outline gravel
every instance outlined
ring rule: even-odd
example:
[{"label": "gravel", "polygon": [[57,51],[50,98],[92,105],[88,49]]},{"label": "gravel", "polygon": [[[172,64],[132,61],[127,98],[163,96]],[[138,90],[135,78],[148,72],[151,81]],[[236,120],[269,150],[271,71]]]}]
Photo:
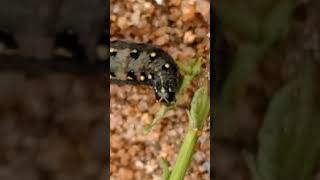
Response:
[{"label": "gravel", "polygon": [[[180,146],[188,126],[188,121],[186,111],[189,107],[192,95],[202,81],[209,73],[208,69],[209,65],[207,58],[209,54],[209,24],[210,18],[209,8],[210,2],[206,0],[195,1],[193,0],[179,0],[157,1],[137,0],[121,1],[111,0],[110,10],[111,34],[111,40],[120,39],[150,43],[160,46],[167,51],[178,61],[182,63],[186,63],[193,58],[204,59],[205,67],[202,73],[191,85],[186,94],[185,100],[174,109],[169,111],[164,119],[148,134],[144,136],[143,129],[146,124],[151,122],[156,112],[160,109],[160,105],[156,102],[152,88],[145,86],[136,86],[126,85],[122,86],[114,85],[110,86],[110,142],[111,146],[110,151],[110,179],[120,180],[141,179],[151,179],[156,180],[161,178],[160,158],[164,157],[169,161],[171,165],[174,164]],[[193,161],[185,178],[187,180],[205,180],[209,179],[210,155],[210,131],[209,124],[207,124],[198,144]]]}]

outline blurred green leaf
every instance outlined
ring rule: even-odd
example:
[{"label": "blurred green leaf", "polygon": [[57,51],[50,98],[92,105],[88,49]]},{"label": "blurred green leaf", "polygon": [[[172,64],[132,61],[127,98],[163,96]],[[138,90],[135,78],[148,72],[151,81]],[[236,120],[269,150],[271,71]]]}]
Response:
[{"label": "blurred green leaf", "polygon": [[[276,3],[263,2],[264,4],[273,5],[272,11],[264,17],[250,17],[240,10],[231,11],[230,16],[228,13],[227,9],[234,8],[238,8],[223,1],[217,1],[217,11],[222,13],[225,18],[229,16],[230,22],[236,21],[245,22],[244,27],[241,27],[242,23],[235,23],[235,25],[240,28],[245,28],[248,33],[252,33],[258,36],[257,41],[253,40],[253,41],[240,44],[229,76],[226,81],[223,90],[218,116],[222,120],[216,122],[216,136],[231,137],[237,131],[237,127],[233,126],[233,119],[228,116],[232,113],[229,112],[233,110],[233,102],[236,97],[235,92],[237,92],[237,88],[241,87],[241,83],[248,78],[255,69],[265,53],[272,47],[273,43],[287,34],[290,23],[291,12],[293,7],[291,0],[285,0]],[[256,24],[252,28],[246,23],[254,22]]]},{"label": "blurred green leaf", "polygon": [[261,129],[259,141],[260,142],[259,151],[257,162],[258,180],[277,180],[280,173],[284,164],[283,159],[285,159],[287,155],[288,149],[288,144],[290,144],[290,140],[291,132],[289,132],[289,122],[293,116],[289,116],[290,108],[292,111],[292,105],[298,103],[295,99],[292,94],[297,87],[297,82],[292,82],[277,93],[271,102],[268,110],[267,111],[262,130]]},{"label": "blurred green leaf", "polygon": [[243,44],[239,49],[236,55],[235,61],[232,67],[231,73],[226,81],[221,97],[221,103],[219,109],[218,115],[221,120],[216,122],[216,135],[221,136],[230,136],[234,135],[237,127],[232,126],[234,120],[229,117],[230,112],[233,108],[233,101],[236,97],[235,90],[240,87],[242,82],[248,78],[255,69],[260,59],[265,51],[265,46],[259,46],[255,44]]},{"label": "blurred green leaf", "polygon": [[292,14],[293,6],[294,4],[292,0],[282,0],[277,4],[275,6],[266,17],[263,24],[262,25],[262,35],[261,33],[264,42],[268,44],[272,44],[276,39],[282,38],[288,33],[290,25],[290,21]]},{"label": "blurred green leaf", "polygon": [[270,105],[265,118],[263,127],[261,131],[259,140],[260,144],[257,162],[257,180],[293,180],[305,180],[312,179],[313,170],[320,151],[320,133],[319,129],[320,125],[318,107],[314,104],[318,104],[320,98],[315,93],[315,76],[311,66],[307,66],[306,68],[302,67],[302,76],[286,85],[273,99]]}]

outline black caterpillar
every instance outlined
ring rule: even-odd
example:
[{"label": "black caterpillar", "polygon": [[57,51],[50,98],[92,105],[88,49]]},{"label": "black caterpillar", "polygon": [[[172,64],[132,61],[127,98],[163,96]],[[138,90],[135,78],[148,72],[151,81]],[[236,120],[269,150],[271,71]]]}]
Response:
[{"label": "black caterpillar", "polygon": [[119,84],[123,83],[140,84],[140,83],[145,84],[152,86],[155,92],[156,99],[160,102],[170,104],[176,100],[176,94],[179,89],[181,81],[181,75],[177,65],[171,56],[163,50],[157,47],[147,44],[137,43],[122,41],[112,41],[110,44],[110,79],[111,83],[115,83]]}]

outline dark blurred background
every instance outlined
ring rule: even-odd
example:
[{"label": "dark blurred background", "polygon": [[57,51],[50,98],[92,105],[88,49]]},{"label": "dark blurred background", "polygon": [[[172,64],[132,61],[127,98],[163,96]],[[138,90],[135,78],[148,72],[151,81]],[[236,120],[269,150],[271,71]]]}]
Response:
[{"label": "dark blurred background", "polygon": [[293,179],[298,180],[319,179],[319,131],[320,127],[319,120],[319,97],[318,82],[320,29],[319,25],[320,19],[320,3],[316,0],[282,0],[240,1],[230,0],[226,1],[214,0],[211,12],[215,22],[210,27],[216,31],[214,37],[215,42],[217,78],[214,101],[215,121],[212,142],[212,165],[214,178],[218,180],[243,180],[254,179],[277,180]]},{"label": "dark blurred background", "polygon": [[106,15],[105,11],[107,2],[100,0],[48,0],[44,1],[38,0],[19,1],[13,0],[0,0],[0,7],[0,135],[0,180],[64,180],[76,179],[81,180],[106,179],[107,159],[106,147],[107,131],[107,120],[108,116],[107,109],[109,89],[106,80],[107,65],[105,61],[107,57],[107,47],[108,41],[103,29],[108,29],[104,21]]}]

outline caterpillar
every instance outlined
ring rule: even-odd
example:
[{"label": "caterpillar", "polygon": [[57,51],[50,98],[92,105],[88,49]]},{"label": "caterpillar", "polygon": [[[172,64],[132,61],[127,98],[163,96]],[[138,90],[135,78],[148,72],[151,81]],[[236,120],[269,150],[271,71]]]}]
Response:
[{"label": "caterpillar", "polygon": [[152,45],[148,44],[139,43],[118,40],[110,42],[110,82],[118,84],[144,84],[152,86],[154,90],[156,99],[161,103],[169,104],[174,102],[176,99],[176,94],[179,89],[181,82],[182,77],[180,73],[177,65],[171,56],[162,49]]}]

